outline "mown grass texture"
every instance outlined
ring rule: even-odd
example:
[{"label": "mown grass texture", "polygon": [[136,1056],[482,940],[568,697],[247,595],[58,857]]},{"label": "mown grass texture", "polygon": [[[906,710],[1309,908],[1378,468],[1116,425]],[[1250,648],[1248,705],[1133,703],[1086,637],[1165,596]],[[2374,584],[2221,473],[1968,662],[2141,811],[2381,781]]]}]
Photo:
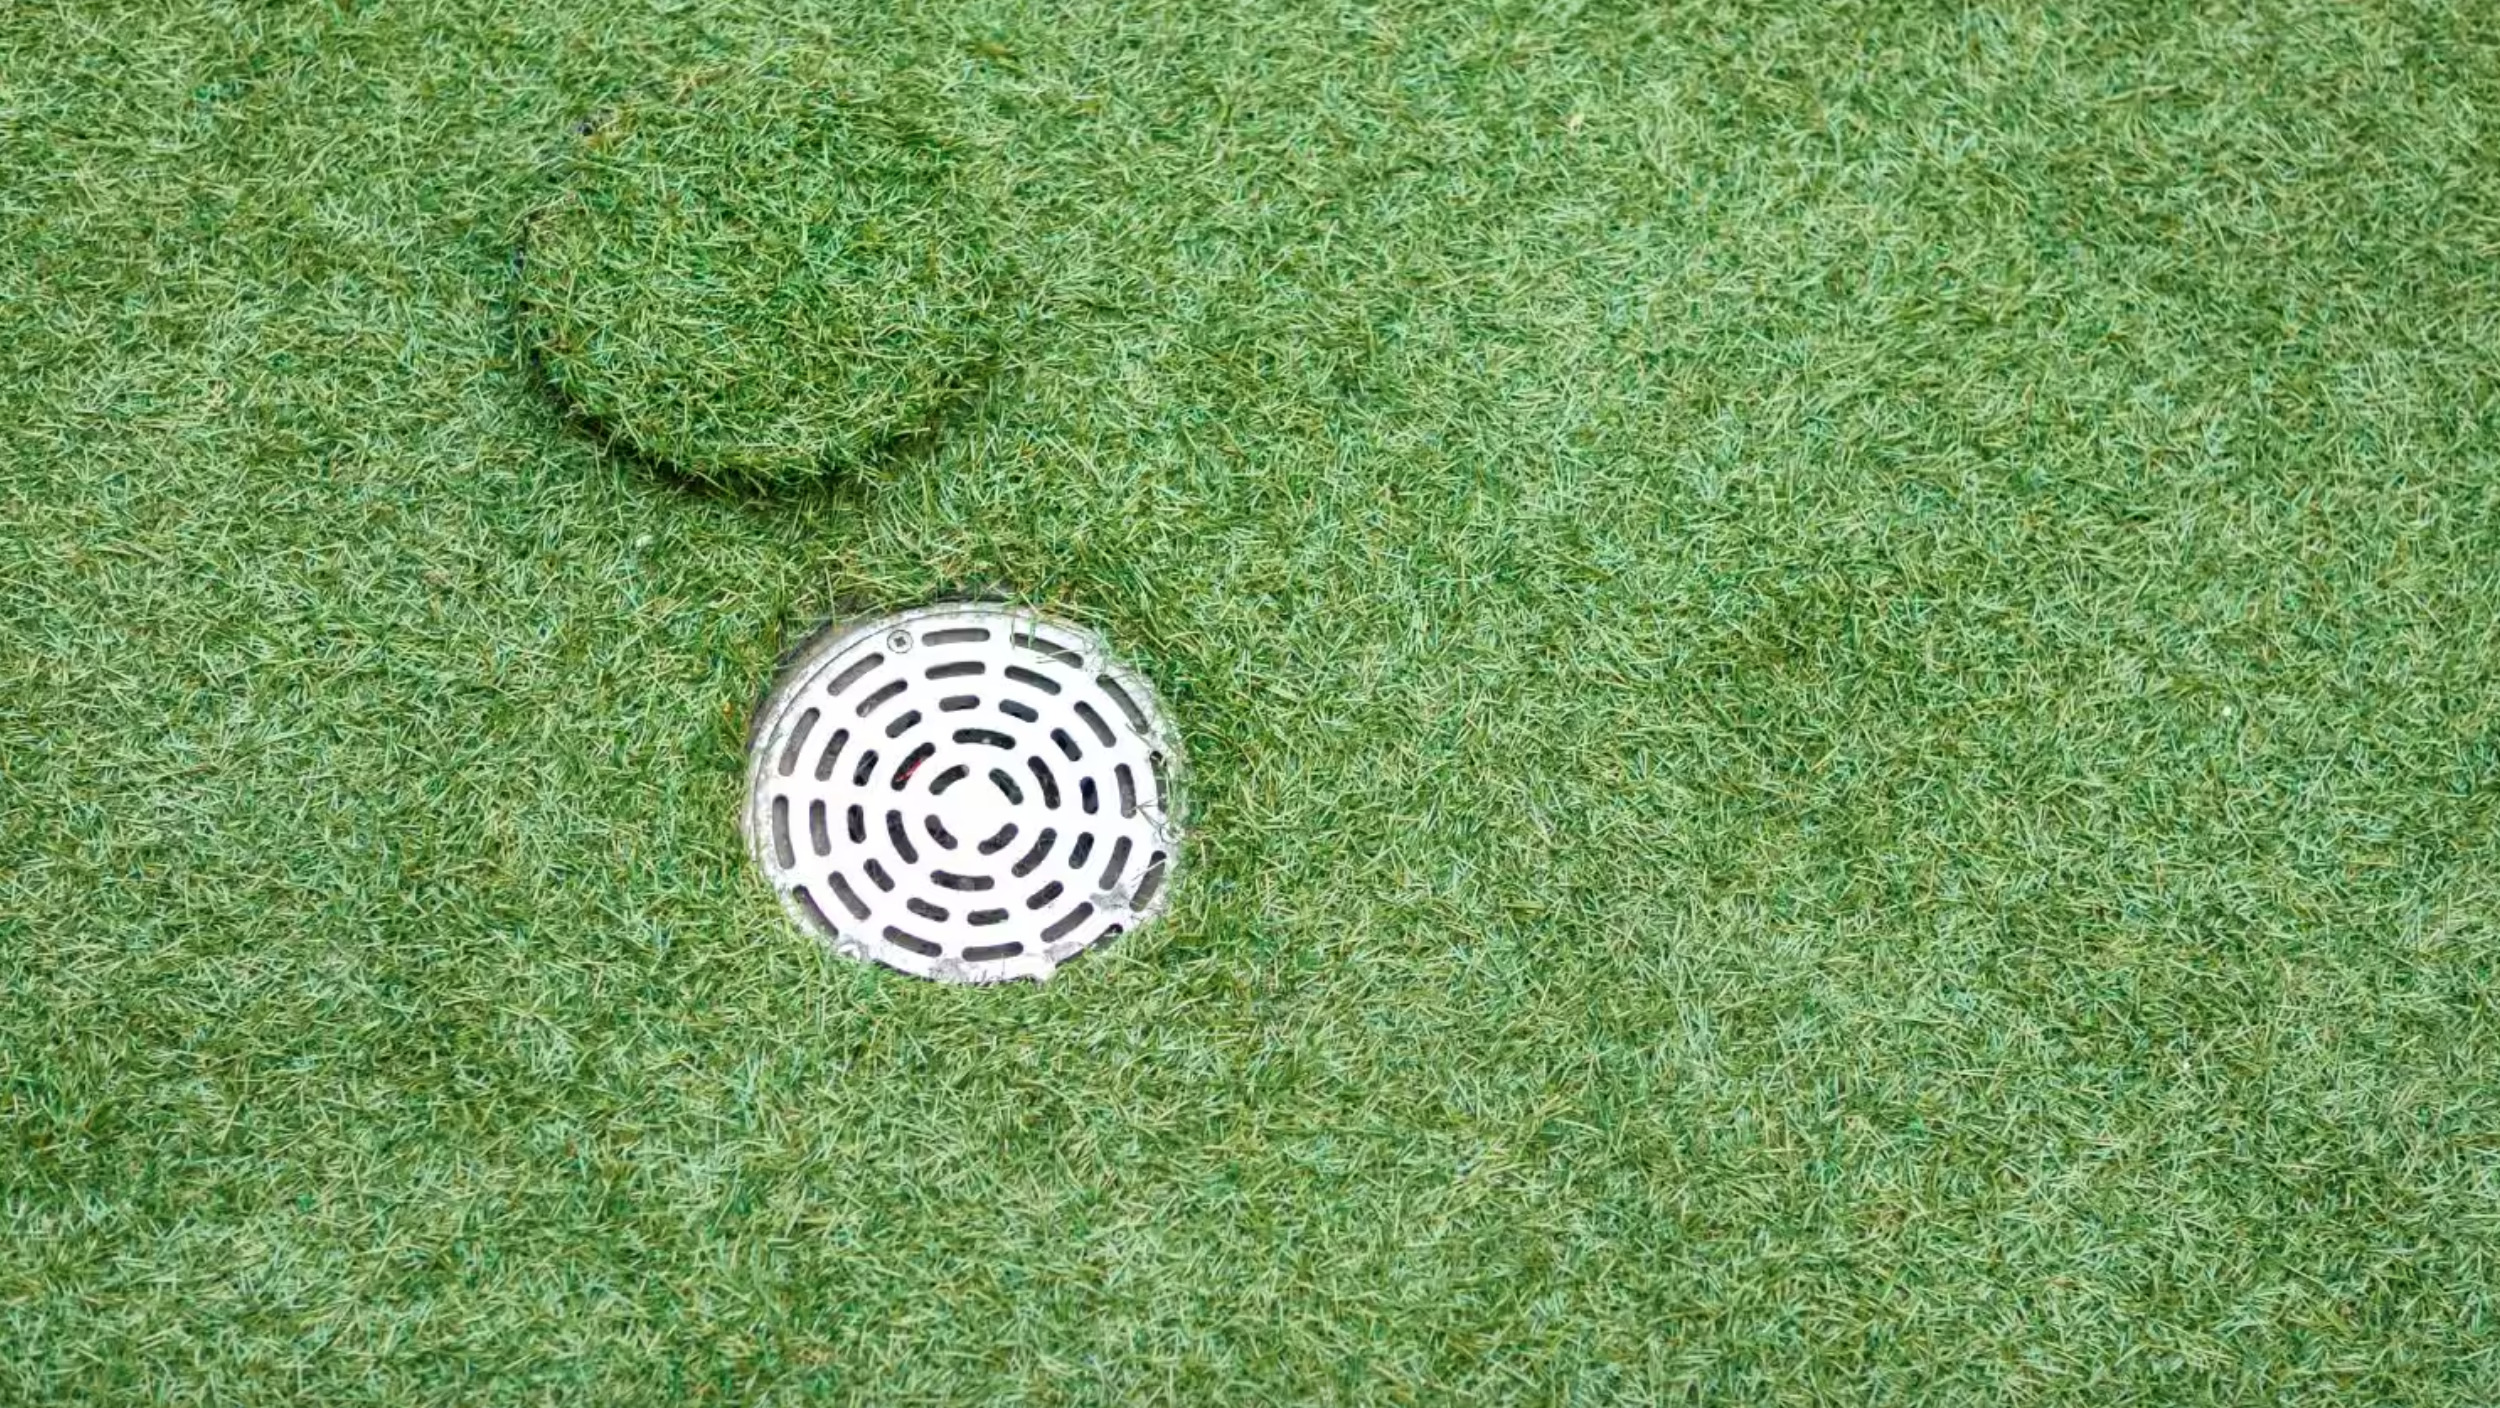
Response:
[{"label": "mown grass texture", "polygon": [[[2494,1013],[2500,610],[2495,30],[2475,8],[2407,5],[1701,6],[503,4],[500,0],[296,7],[20,5],[0,28],[0,1120],[0,1401],[131,1401],[2488,1403],[2500,1394],[2500,1013]],[[513,254],[594,120],[691,74],[805,61],[929,98],[1003,201],[993,244],[1027,279],[986,391],[934,441],[771,496],[693,491],[577,433],[518,351]],[[744,868],[734,827],[742,729],[781,640],[846,602],[897,602],[989,583],[1098,624],[1156,678],[1184,728],[1200,822],[1168,919],[1038,988],[956,991],[833,960],[790,932]]]}]

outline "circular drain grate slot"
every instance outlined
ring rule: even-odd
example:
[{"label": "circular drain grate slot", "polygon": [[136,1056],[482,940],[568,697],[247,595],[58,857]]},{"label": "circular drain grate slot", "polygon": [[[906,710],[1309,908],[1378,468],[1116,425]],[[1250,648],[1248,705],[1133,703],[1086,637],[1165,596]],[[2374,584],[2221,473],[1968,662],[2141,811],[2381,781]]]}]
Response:
[{"label": "circular drain grate slot", "polygon": [[925,977],[970,983],[1046,977],[1072,955],[1149,920],[1162,908],[1180,840],[1171,788],[1179,754],[1152,691],[1087,632],[1008,607],[959,605],[918,609],[828,633],[791,666],[765,704],[753,739],[746,827],[757,858],[795,920],[849,954]]}]

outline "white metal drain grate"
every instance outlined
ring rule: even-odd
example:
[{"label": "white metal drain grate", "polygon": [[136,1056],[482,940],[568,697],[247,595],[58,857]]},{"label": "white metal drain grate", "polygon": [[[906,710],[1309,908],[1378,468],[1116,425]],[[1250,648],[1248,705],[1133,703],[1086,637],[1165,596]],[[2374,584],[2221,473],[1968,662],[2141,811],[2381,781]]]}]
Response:
[{"label": "white metal drain grate", "polygon": [[756,856],[795,920],[852,956],[873,959],[918,976],[965,983],[1044,978],[1075,953],[1151,919],[1162,907],[1179,840],[1171,787],[1179,755],[1150,687],[1111,659],[1091,633],[1000,605],[952,605],[914,610],[829,632],[789,669],[761,712],[752,745],[746,827]]}]

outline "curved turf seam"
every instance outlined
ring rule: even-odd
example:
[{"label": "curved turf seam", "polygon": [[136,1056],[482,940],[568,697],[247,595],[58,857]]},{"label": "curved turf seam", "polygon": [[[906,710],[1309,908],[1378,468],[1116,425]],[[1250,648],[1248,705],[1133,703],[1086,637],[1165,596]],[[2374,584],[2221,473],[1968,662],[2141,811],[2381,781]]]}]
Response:
[{"label": "curved turf seam", "polygon": [[794,487],[842,471],[932,431],[987,378],[1012,281],[992,238],[995,202],[979,164],[901,99],[866,100],[808,79],[773,74],[710,84],[622,110],[583,135],[568,166],[565,191],[531,221],[518,298],[522,343],[577,418],[624,449],[705,482],[748,488]]}]

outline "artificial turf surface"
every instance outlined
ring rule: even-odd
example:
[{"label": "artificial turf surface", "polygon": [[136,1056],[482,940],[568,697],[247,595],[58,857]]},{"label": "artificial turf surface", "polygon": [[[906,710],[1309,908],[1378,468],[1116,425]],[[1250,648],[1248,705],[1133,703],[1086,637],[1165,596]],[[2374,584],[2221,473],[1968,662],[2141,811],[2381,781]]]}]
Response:
[{"label": "artificial turf surface", "polygon": [[521,353],[582,429],[669,472],[707,485],[767,491],[795,487],[928,447],[994,371],[1001,325],[1017,312],[1015,267],[997,248],[1006,225],[996,163],[956,152],[943,97],[864,91],[843,65],[777,56],[751,71],[694,72],[586,121],[557,174],[556,194],[524,224],[515,294]]},{"label": "artificial turf surface", "polygon": [[[0,1402],[1754,1402],[2491,1404],[2500,1387],[2500,29],[2488,4],[1550,6],[678,3],[28,4],[0,18]],[[1007,199],[994,236],[1028,281],[990,382],[927,444],[779,493],[708,490],[583,431],[525,352],[515,252],[600,117],[703,75],[805,62],[930,97]],[[949,989],[834,959],[785,926],[735,834],[743,727],[780,645],[833,611],[998,589],[1099,625],[1157,679],[1187,737],[1197,831],[1167,919],[1037,987]]]}]

